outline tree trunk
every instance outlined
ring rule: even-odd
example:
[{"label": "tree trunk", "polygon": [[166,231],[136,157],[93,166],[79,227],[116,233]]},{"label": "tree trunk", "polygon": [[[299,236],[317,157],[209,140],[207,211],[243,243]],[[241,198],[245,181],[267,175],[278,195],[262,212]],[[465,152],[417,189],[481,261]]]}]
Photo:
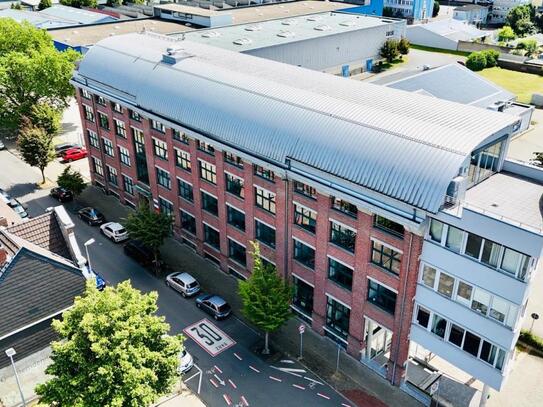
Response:
[{"label": "tree trunk", "polygon": [[44,168],[40,168],[41,173],[42,177],[42,184],[45,184],[45,181]]},{"label": "tree trunk", "polygon": [[270,354],[269,345],[268,346],[269,338],[269,334],[266,330],[265,335],[265,343],[264,347],[263,354],[267,355]]}]

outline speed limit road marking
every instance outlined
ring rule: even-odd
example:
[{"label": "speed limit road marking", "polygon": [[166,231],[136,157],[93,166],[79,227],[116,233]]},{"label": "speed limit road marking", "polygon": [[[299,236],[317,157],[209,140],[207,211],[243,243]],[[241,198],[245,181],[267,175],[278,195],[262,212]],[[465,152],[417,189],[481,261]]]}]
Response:
[{"label": "speed limit road marking", "polygon": [[183,331],[208,353],[214,357],[237,343],[211,322],[206,319],[204,319],[185,328]]}]

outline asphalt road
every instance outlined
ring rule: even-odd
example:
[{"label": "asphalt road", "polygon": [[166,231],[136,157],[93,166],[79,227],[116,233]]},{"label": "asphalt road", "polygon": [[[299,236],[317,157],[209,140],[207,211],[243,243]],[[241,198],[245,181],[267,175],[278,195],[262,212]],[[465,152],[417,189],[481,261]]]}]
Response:
[{"label": "asphalt road", "polygon": [[[346,406],[351,405],[342,396],[294,360],[280,360],[272,366],[254,354],[251,350],[260,337],[234,315],[223,321],[217,322],[196,307],[193,299],[185,299],[123,253],[122,244],[114,244],[99,233],[98,227],[91,227],[79,220],[75,214],[78,208],[72,203],[66,205],[76,226],[75,232],[81,248],[84,242],[91,238],[97,240],[89,249],[93,268],[105,277],[109,285],[130,279],[134,287],[146,292],[154,290],[158,292],[159,313],[165,316],[171,327],[171,333],[182,333],[185,328],[205,318],[229,336],[236,343],[214,357],[192,339],[187,337],[185,347],[193,356],[197,365],[202,371],[200,397],[210,406]],[[0,151],[0,187],[27,204],[30,217],[42,214],[47,207],[58,205],[58,202],[48,196],[48,191],[35,188],[36,182],[40,180],[39,172],[31,168],[7,151]],[[198,369],[194,368],[183,377],[191,389],[197,393],[199,382]]]}]

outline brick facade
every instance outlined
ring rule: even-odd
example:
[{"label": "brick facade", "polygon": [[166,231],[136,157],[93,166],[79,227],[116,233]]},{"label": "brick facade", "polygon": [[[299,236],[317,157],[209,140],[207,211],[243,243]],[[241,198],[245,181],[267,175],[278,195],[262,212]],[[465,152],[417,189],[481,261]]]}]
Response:
[{"label": "brick facade", "polygon": [[[149,191],[156,209],[159,197],[172,203],[176,237],[192,246],[199,255],[213,258],[223,272],[234,272],[239,276],[248,276],[251,269],[250,241],[256,240],[255,219],[275,229],[275,248],[261,243],[261,256],[275,265],[279,274],[290,279],[297,278],[314,287],[312,314],[305,317],[316,331],[323,335],[327,334],[346,347],[347,353],[360,360],[366,347],[365,322],[366,317],[392,333],[392,340],[389,347],[390,359],[385,368],[385,376],[397,386],[405,372],[409,343],[408,336],[412,315],[420,255],[423,241],[421,237],[406,230],[401,238],[374,227],[374,215],[360,209],[355,217],[332,208],[330,196],[319,192],[312,198],[295,191],[292,180],[283,178],[277,171],[273,182],[254,174],[253,163],[243,161],[243,168],[227,162],[222,151],[215,146],[214,154],[199,150],[196,139],[190,138],[187,144],[175,138],[172,129],[166,128],[164,133],[153,129],[148,118],[142,117],[140,122],[133,120],[127,107],[120,113],[114,111],[109,100],[102,106],[93,98],[86,98],[78,91],[78,99],[90,164],[93,183],[99,183],[108,191],[117,194],[122,203],[136,204],[145,196],[136,190]],[[372,238],[377,241],[402,253],[399,274],[395,274],[372,263]],[[336,331],[327,326],[327,297],[350,308],[349,328],[346,337],[340,338]],[[367,301],[369,278],[396,292],[396,302],[393,314]],[[138,181],[135,161],[136,155],[131,128],[140,129],[144,133],[149,185]],[[330,242],[331,220],[357,233],[353,252]],[[352,269],[352,286],[350,290],[328,278],[329,258]],[[317,213],[315,234],[294,223],[294,204],[300,205]],[[293,259],[295,239],[315,249],[314,268],[308,267]],[[256,206],[255,186],[275,194],[275,215]],[[226,173],[243,179],[244,199],[226,191]],[[245,231],[240,230],[227,222],[227,205],[245,213]],[[246,247],[246,266],[229,257],[229,242],[227,237]],[[199,160],[216,166],[216,184],[201,179]],[[202,190],[218,199],[218,217],[202,208]],[[220,250],[204,241],[204,224],[220,232]],[[192,233],[181,227],[181,211],[188,213],[196,219],[196,232]],[[191,170],[187,171],[176,165],[176,149],[190,154]],[[193,203],[179,196],[178,179],[193,186]],[[157,184],[156,166],[170,174],[171,189]],[[153,138],[166,143],[168,160],[158,157],[154,152]],[[132,195],[123,190],[123,176],[131,177],[136,188]],[[120,163],[118,146],[128,149],[131,166]],[[100,141],[100,148],[91,147],[86,129],[96,132]],[[117,170],[118,185],[112,185],[107,178],[107,165]],[[125,123],[126,137],[116,136],[114,118]],[[102,138],[110,140],[114,148],[114,158],[105,154]],[[93,157],[102,160],[104,176],[94,173]],[[108,116],[110,131],[99,125],[98,111]],[[94,123],[86,119],[82,104],[89,106],[94,112]]]}]

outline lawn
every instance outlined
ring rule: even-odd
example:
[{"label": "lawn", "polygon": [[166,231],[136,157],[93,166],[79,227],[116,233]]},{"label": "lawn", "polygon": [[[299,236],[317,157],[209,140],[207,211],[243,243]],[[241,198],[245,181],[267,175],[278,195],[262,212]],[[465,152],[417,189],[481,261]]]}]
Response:
[{"label": "lawn", "polygon": [[530,102],[532,93],[543,93],[543,76],[508,70],[497,67],[492,67],[479,72],[478,73],[484,77],[518,96],[518,102],[526,103]]}]

